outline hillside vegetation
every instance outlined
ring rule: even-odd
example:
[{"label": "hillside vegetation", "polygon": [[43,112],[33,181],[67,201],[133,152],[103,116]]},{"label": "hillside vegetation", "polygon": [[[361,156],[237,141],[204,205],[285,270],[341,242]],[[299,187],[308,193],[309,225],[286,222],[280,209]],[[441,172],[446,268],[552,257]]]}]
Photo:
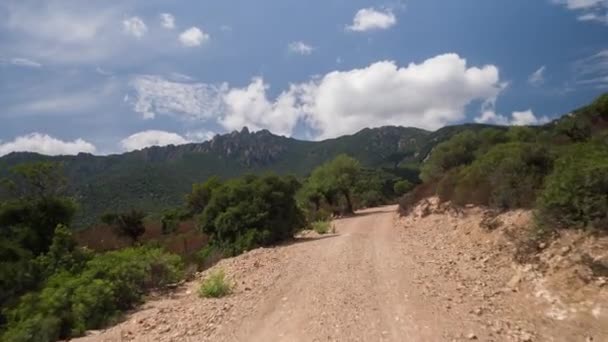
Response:
[{"label": "hillside vegetation", "polygon": [[213,140],[204,143],[150,148],[118,155],[96,156],[85,154],[51,157],[30,153],[14,153],[0,158],[0,176],[9,176],[10,168],[21,163],[47,161],[60,163],[68,180],[66,189],[68,194],[77,200],[79,207],[74,220],[74,228],[80,229],[97,224],[101,215],[110,212],[118,212],[134,206],[147,213],[159,213],[165,208],[181,205],[184,195],[189,192],[192,184],[202,182],[213,176],[228,179],[248,174],[261,174],[272,172],[302,177],[311,173],[313,169],[341,154],[346,154],[358,160],[363,167],[374,169],[382,168],[399,177],[405,177],[416,183],[418,172],[415,168],[436,144],[467,128],[477,129],[484,126],[464,126],[445,127],[435,133],[413,128],[389,127],[363,130],[353,135],[317,142],[303,141],[274,135],[265,130],[251,133],[246,129],[228,134],[216,136]]},{"label": "hillside vegetation", "polygon": [[591,104],[542,127],[513,127],[506,131],[489,128],[476,131],[463,131],[437,146],[421,169],[421,177],[424,183],[412,192],[405,195],[400,202],[403,211],[407,211],[422,197],[437,194],[442,201],[450,201],[456,205],[470,204],[487,206],[499,210],[522,208],[535,210],[536,219],[535,236],[540,237],[549,235],[559,229],[577,228],[600,232],[608,232],[608,94],[600,97]]},{"label": "hillside vegetation", "polygon": [[[145,234],[144,212],[134,209],[105,213],[102,218],[108,233],[126,237],[131,247],[99,254],[76,244],[70,227],[78,209],[75,199],[68,195],[69,181],[62,173],[62,164],[49,162],[19,164],[11,169],[12,175],[3,182],[3,199],[0,204],[0,339],[8,341],[52,341],[81,335],[87,330],[101,328],[117,320],[121,313],[139,304],[150,290],[162,288],[183,279],[185,259],[166,251],[153,242],[143,246],[140,237]],[[182,221],[195,221],[199,231],[208,237],[209,244],[198,252],[195,261],[201,268],[223,257],[234,256],[257,247],[273,245],[291,239],[299,231],[328,220],[331,214],[351,214],[364,203],[385,203],[395,199],[394,186],[403,180],[378,170],[363,169],[358,161],[345,155],[339,156],[314,170],[311,177],[302,182],[293,176],[261,175],[252,174],[224,181],[214,177],[193,185],[181,205],[159,212],[163,235],[175,234]],[[219,278],[202,294],[212,296],[228,293]]]}]

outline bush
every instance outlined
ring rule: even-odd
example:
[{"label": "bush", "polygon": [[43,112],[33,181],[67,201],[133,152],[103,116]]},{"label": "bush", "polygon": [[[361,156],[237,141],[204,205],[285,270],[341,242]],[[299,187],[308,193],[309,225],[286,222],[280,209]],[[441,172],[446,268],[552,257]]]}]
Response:
[{"label": "bush", "polygon": [[545,187],[538,201],[538,217],[540,225],[556,228],[593,228],[608,231],[608,151],[605,146],[589,143],[584,144],[577,144],[564,153],[556,162],[555,170],[547,178]]},{"label": "bush", "polygon": [[232,286],[228,282],[226,278],[223,270],[219,270],[210,274],[202,283],[199,292],[199,296],[207,298],[219,298],[228,295],[232,292]]},{"label": "bush", "polygon": [[330,230],[330,226],[331,226],[330,222],[326,221],[316,221],[318,222],[314,222],[311,224],[314,231],[321,235],[327,234]]},{"label": "bush", "polygon": [[221,249],[229,252],[234,255],[261,245],[270,245],[293,237],[294,233],[305,226],[304,215],[295,202],[294,196],[299,187],[299,183],[292,177],[280,177],[272,175],[263,177],[249,176],[226,182],[212,194],[211,198],[205,209],[198,219],[200,229],[211,238],[211,243]]},{"label": "bush", "polygon": [[143,247],[138,247],[99,255],[88,261],[80,274],[67,271],[58,271],[47,280],[40,291],[27,294],[21,297],[17,305],[7,311],[7,329],[1,340],[12,341],[54,341],[58,339],[81,335],[85,330],[100,328],[111,321],[120,311],[128,309],[140,301],[144,293],[150,289],[164,286],[180,279],[182,266],[181,260],[178,256],[169,254],[159,249]]},{"label": "bush", "polygon": [[545,148],[536,144],[522,143],[507,143],[495,146],[469,166],[465,167],[453,177],[457,178],[452,198],[455,204],[470,204],[488,205],[497,209],[529,208],[533,206],[537,194],[543,186],[544,177],[551,172],[553,160],[550,152]]},{"label": "bush", "polygon": [[397,196],[401,196],[408,192],[412,190],[414,186],[412,183],[407,180],[403,180],[396,182],[394,185],[394,192]]},{"label": "bush", "polygon": [[479,138],[473,131],[465,131],[454,136],[449,140],[439,144],[435,148],[431,153],[429,158],[424,164],[421,169],[421,179],[426,182],[435,181],[439,179],[449,170],[456,167],[470,164],[475,158],[475,152],[479,146]]}]

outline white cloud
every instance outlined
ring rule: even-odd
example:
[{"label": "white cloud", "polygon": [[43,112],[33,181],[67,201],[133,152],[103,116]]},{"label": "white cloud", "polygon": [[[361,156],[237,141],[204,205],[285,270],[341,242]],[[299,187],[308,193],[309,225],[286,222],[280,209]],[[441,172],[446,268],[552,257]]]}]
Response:
[{"label": "white cloud", "polygon": [[528,83],[529,83],[534,86],[539,86],[544,83],[544,73],[546,70],[546,66],[541,66],[541,67],[531,74],[528,79]]},{"label": "white cloud", "polygon": [[192,27],[182,32],[179,36],[179,40],[184,46],[189,47],[194,47],[199,46],[209,40],[210,38],[209,34],[205,33],[200,29],[196,27]]},{"label": "white cloud", "polygon": [[13,55],[27,56],[47,64],[52,63],[62,63],[71,64],[75,62],[92,61],[98,61],[120,52],[122,31],[120,25],[122,13],[127,9],[123,3],[112,4],[69,0],[49,0],[43,1],[3,0],[0,4],[0,12],[3,18],[0,22],[0,29],[4,29],[10,32],[13,39],[0,40],[0,50]]},{"label": "white cloud", "polygon": [[64,141],[57,139],[45,134],[37,133],[32,133],[27,135],[21,136],[16,138],[12,141],[0,144],[0,156],[8,154],[12,152],[34,152],[49,155],[74,155],[82,152],[89,153],[93,153],[97,150],[94,145],[82,139],[77,139],[73,141]]},{"label": "white cloud", "polygon": [[297,93],[297,87],[293,86],[287,91],[280,94],[276,100],[272,101],[267,98],[266,92],[269,87],[261,78],[256,78],[252,80],[251,84],[244,88],[235,88],[228,91],[223,95],[223,101],[226,108],[222,116],[218,120],[223,127],[229,130],[240,129],[245,126],[254,131],[262,129],[268,129],[274,133],[282,135],[291,135],[301,113],[298,103]]},{"label": "white cloud", "polygon": [[290,52],[302,55],[309,55],[313,52],[314,48],[312,46],[305,43],[301,41],[297,41],[295,42],[291,42],[288,47],[288,48]]},{"label": "white cloud", "polygon": [[5,108],[5,115],[17,118],[30,115],[35,115],[48,114],[56,116],[63,115],[86,115],[91,112],[99,109],[115,100],[123,90],[123,85],[118,80],[110,78],[103,80],[103,82],[97,82],[92,85],[87,83],[80,82],[73,82],[68,76],[59,80],[54,80],[47,82],[43,82],[37,81],[36,84],[29,84],[27,89],[19,89],[10,93],[10,97],[14,102]]},{"label": "white cloud", "polygon": [[206,130],[197,130],[195,131],[190,131],[185,134],[186,139],[193,142],[202,142],[207,141],[213,139],[216,134],[214,132]]},{"label": "white cloud", "polygon": [[137,150],[152,146],[180,145],[189,143],[190,142],[178,134],[164,131],[154,130],[149,130],[137,133],[136,133],[124,139],[120,143],[124,151],[130,151]]},{"label": "white cloud", "polygon": [[168,13],[162,13],[160,14],[161,26],[167,29],[174,29],[175,27],[175,18],[172,14]]},{"label": "white cloud", "polygon": [[520,126],[539,125],[549,122],[550,120],[547,116],[537,117],[530,108],[529,110],[519,112],[515,111],[512,113],[510,118],[496,113],[492,110],[483,111],[479,117],[475,118],[475,122],[480,123],[490,124],[505,125]]},{"label": "white cloud", "polygon": [[580,85],[591,85],[601,89],[608,87],[608,49],[605,49],[593,55],[575,62],[574,66],[576,74],[576,82]]},{"label": "white cloud", "polygon": [[583,21],[593,21],[601,23],[608,25],[608,0],[552,0],[553,3],[565,6],[567,9],[579,12],[578,20]]},{"label": "white cloud", "polygon": [[490,65],[480,67],[468,67],[465,59],[455,54],[446,54],[431,58],[419,64],[411,64],[406,67],[399,67],[394,62],[388,61],[375,63],[366,68],[342,72],[338,71],[331,72],[319,80],[311,82],[303,88],[302,100],[307,120],[317,131],[320,138],[328,138],[354,132],[366,127],[376,127],[384,125],[402,125],[433,129],[465,119],[464,108],[474,101],[486,101],[494,99],[500,92],[502,88],[497,67]]},{"label": "white cloud", "polygon": [[137,38],[141,38],[147,33],[148,29],[146,25],[141,18],[135,16],[127,19],[123,20],[123,28],[124,32],[133,36]]},{"label": "white cloud", "polygon": [[360,32],[372,30],[386,29],[389,28],[397,23],[397,18],[391,10],[381,11],[377,10],[373,8],[365,8],[358,11],[353,19],[353,24],[346,28],[351,31],[355,31]]},{"label": "white cloud", "polygon": [[34,68],[38,68],[42,67],[42,64],[37,62],[36,61],[25,58],[21,58],[17,57],[19,58],[1,59],[0,57],[0,65],[4,64],[8,64],[20,67]]},{"label": "white cloud", "polygon": [[185,117],[189,119],[203,119],[208,118],[221,111],[222,101],[220,94],[225,90],[225,85],[218,86],[200,83],[172,81],[160,76],[143,75],[135,77],[130,82],[136,93],[134,102],[133,103],[135,111],[142,114],[144,118],[149,119],[153,118],[158,114],[175,115]]},{"label": "white cloud", "polygon": [[250,84],[242,88],[231,88],[224,84],[218,86],[201,83],[184,83],[168,81],[157,76],[139,76],[133,83],[137,94],[134,109],[150,119],[157,113],[177,115],[209,121],[214,120],[227,130],[239,129],[247,125],[251,130],[268,129],[278,134],[291,135],[299,122],[307,123],[315,138],[329,138],[351,133],[366,127],[376,127],[386,125],[399,125],[433,129],[465,119],[465,108],[472,103],[493,101],[504,87],[500,81],[498,68],[492,65],[478,67],[468,66],[466,60],[455,54],[446,54],[431,58],[419,64],[411,64],[403,68],[391,61],[378,62],[364,68],[347,71],[334,71],[305,83],[291,85],[274,99],[268,96],[269,87],[262,78],[254,78]]}]

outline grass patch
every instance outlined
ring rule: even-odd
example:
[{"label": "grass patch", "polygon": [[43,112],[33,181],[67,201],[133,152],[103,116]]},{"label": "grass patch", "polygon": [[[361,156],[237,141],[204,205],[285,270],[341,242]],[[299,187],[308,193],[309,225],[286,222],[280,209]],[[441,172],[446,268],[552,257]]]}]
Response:
[{"label": "grass patch", "polygon": [[220,298],[230,294],[232,291],[232,286],[228,282],[226,278],[225,274],[223,270],[219,270],[212,273],[205,279],[201,285],[199,292],[199,296],[206,298]]},{"label": "grass patch", "polygon": [[329,233],[330,229],[330,222],[326,221],[316,221],[318,222],[313,222],[312,225],[313,230],[319,234],[322,235]]}]

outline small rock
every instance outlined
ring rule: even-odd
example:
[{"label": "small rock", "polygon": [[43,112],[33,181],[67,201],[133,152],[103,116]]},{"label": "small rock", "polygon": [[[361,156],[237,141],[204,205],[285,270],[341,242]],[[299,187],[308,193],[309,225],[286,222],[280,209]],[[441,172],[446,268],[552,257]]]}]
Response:
[{"label": "small rock", "polygon": [[469,333],[467,336],[468,339],[471,340],[477,340],[477,335],[473,333]]},{"label": "small rock", "polygon": [[571,247],[569,246],[565,246],[560,249],[560,255],[564,256],[565,255],[569,253],[571,249]]},{"label": "small rock", "polygon": [[541,249],[541,250],[546,248],[547,246],[548,245],[544,242],[540,242],[542,243],[539,243],[538,248]]},{"label": "small rock", "polygon": [[531,342],[532,340],[532,335],[530,333],[524,332],[521,336],[520,341],[525,342]]}]

